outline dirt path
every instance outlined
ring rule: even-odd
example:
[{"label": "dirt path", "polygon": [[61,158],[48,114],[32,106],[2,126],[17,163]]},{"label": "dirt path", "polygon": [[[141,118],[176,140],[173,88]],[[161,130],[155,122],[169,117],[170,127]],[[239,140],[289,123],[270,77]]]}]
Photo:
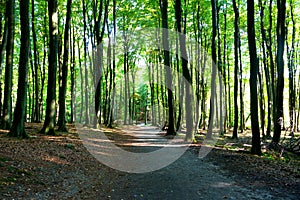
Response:
[{"label": "dirt path", "polygon": [[[122,172],[103,165],[90,154],[77,136],[72,134],[56,137],[34,135],[33,139],[20,141],[0,136],[0,199],[300,199],[299,172],[293,173],[294,168],[263,160],[249,155],[245,155],[219,150],[213,150],[203,159],[198,158],[199,147],[191,147],[175,162],[160,170],[137,174]],[[149,153],[160,148],[168,140],[157,134],[154,129],[147,127],[140,127],[124,133],[116,130],[106,130],[106,134],[110,139],[114,139],[115,143],[132,152]],[[98,145],[109,140],[102,141],[98,140]],[[177,145],[176,148],[183,148],[183,143],[181,147]]]}]

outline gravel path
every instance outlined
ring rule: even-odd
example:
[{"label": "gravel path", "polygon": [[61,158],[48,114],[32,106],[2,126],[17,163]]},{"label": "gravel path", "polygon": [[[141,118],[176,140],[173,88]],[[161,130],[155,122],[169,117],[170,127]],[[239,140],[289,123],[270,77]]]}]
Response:
[{"label": "gravel path", "polygon": [[[114,199],[118,200],[147,199],[209,199],[213,200],[224,199],[236,199],[240,200],[247,199],[299,199],[300,193],[300,186],[299,175],[291,173],[294,168],[287,168],[277,164],[267,163],[260,158],[228,152],[223,150],[212,150],[203,160],[198,157],[199,147],[189,147],[181,157],[174,162],[161,169],[144,173],[129,173],[116,170],[106,166],[97,160],[89,151],[83,137],[79,138],[73,134],[58,137],[52,137],[37,135],[29,140],[16,140],[7,138],[0,135],[0,199]],[[136,127],[126,132],[105,129],[108,138],[113,139],[116,144],[126,150],[141,156],[155,152],[159,152],[168,140],[159,134],[157,129],[150,127]],[[94,140],[89,144],[102,146],[96,153],[108,153],[114,156],[112,151],[104,150],[110,140]],[[168,147],[176,153],[176,149],[186,148],[184,143],[177,143]],[[128,166],[136,161],[128,159]],[[162,161],[166,158],[161,155]],[[120,165],[127,164],[122,161]],[[270,172],[271,176],[266,172]]]}]

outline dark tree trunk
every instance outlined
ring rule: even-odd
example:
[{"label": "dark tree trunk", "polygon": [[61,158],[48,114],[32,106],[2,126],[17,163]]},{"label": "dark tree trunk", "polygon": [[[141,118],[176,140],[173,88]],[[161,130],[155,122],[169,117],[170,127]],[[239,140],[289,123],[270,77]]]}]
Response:
[{"label": "dark tree trunk", "polygon": [[49,46],[49,57],[48,76],[47,97],[46,114],[44,124],[42,130],[39,132],[44,133],[50,135],[55,135],[55,130],[54,130],[56,122],[56,80],[57,66],[58,44],[58,21],[57,17],[58,11],[57,13],[58,4],[57,0],[49,0],[48,3],[49,26],[49,39],[50,37]]},{"label": "dark tree trunk", "polygon": [[270,137],[271,135],[271,123],[272,105],[271,88],[269,67],[267,66],[266,47],[267,42],[265,26],[264,25],[264,12],[266,1],[265,1],[263,5],[262,0],[259,0],[260,8],[260,21],[262,40],[263,58],[263,68],[265,72],[267,91],[268,105],[267,109],[268,115],[266,137]]},{"label": "dark tree trunk", "polygon": [[232,138],[237,138],[238,136],[238,77],[239,59],[239,50],[238,52],[239,44],[239,10],[236,4],[236,0],[233,0],[233,6],[235,15],[234,26],[234,57],[235,55],[234,68],[234,126]]},{"label": "dark tree trunk", "polygon": [[80,111],[79,122],[82,123],[83,112],[84,108],[84,89],[83,72],[81,58],[80,48],[79,41],[77,41],[77,45],[78,59],[79,63],[80,79],[80,100],[81,98],[80,103],[81,101],[80,106]]},{"label": "dark tree trunk", "polygon": [[162,16],[162,37],[164,57],[164,64],[166,67],[166,82],[168,98],[167,103],[168,101],[168,126],[167,135],[174,135],[176,134],[174,124],[173,103],[173,91],[171,90],[172,86],[172,79],[173,77],[170,64],[169,43],[168,21],[168,0],[161,0],[160,5]]},{"label": "dark tree trunk", "polygon": [[14,15],[15,7],[14,9],[15,1],[13,0],[7,0],[6,5],[6,14],[8,33],[7,37],[6,54],[6,58],[5,79],[4,95],[3,110],[2,121],[1,125],[2,129],[6,129],[9,130],[11,126],[11,122],[12,104],[12,88],[13,82],[12,84],[13,70],[13,62],[14,40]]},{"label": "dark tree trunk", "polygon": [[271,81],[271,85],[272,99],[273,101],[272,106],[273,123],[276,116],[276,104],[277,106],[276,100],[275,79],[275,66],[272,49],[273,47],[273,36],[272,32],[273,28],[272,10],[273,4],[273,0],[270,0],[269,5],[269,19],[268,38],[267,49],[269,57],[270,65],[270,69],[271,75],[270,73]]},{"label": "dark tree trunk", "polygon": [[[225,105],[224,106],[225,110],[224,125],[224,133],[226,133],[226,130],[228,126],[228,122],[227,101],[228,96],[227,89],[226,80],[227,82],[226,73],[226,53],[228,52],[227,37],[227,33],[226,35],[227,29],[227,8],[224,8],[224,15],[223,13],[224,19],[224,29],[223,42],[224,40],[223,49],[223,72],[224,88],[225,96],[224,94],[225,102],[224,100]],[[228,60],[227,62],[229,62]]]},{"label": "dark tree trunk", "polygon": [[[290,127],[292,135],[296,129],[296,115],[296,86],[297,86],[295,82],[296,75],[295,75],[297,71],[295,63],[297,62],[295,59],[295,46],[296,28],[294,16],[294,11],[293,4],[292,0],[290,0],[290,13],[292,24],[292,37],[291,46],[289,46],[288,41],[289,40],[286,40],[287,52],[289,75],[289,107]],[[286,26],[287,28],[288,26],[288,22]]]},{"label": "dark tree trunk", "polygon": [[252,145],[251,152],[252,154],[261,155],[260,137],[260,133],[258,117],[258,106],[257,83],[257,79],[259,64],[257,56],[256,46],[255,33],[254,12],[254,0],[247,0],[247,23],[248,41],[250,57],[250,103],[251,109],[250,107],[251,116],[252,138]]},{"label": "dark tree trunk", "polygon": [[276,116],[274,119],[274,123],[275,127],[274,134],[272,142],[276,144],[278,144],[280,139],[281,131],[281,123],[283,120],[283,100],[284,78],[284,61],[283,57],[284,51],[285,31],[286,7],[286,0],[277,0],[277,8],[278,12],[277,19],[277,51],[276,64],[277,62],[277,80],[276,101]]},{"label": "dark tree trunk", "polygon": [[113,0],[113,42],[112,49],[113,47],[112,65],[111,78],[112,86],[111,84],[112,89],[111,100],[111,106],[109,118],[108,127],[112,128],[113,122],[113,117],[115,101],[115,97],[116,91],[115,89],[116,85],[115,81],[116,73],[116,36],[116,30],[117,26],[116,19],[116,0]]},{"label": "dark tree trunk", "polygon": [[36,122],[40,122],[41,119],[40,114],[40,101],[39,80],[40,76],[39,75],[39,62],[37,48],[37,38],[35,28],[35,0],[32,0],[32,10],[31,14],[32,20],[32,31],[33,45],[34,67],[34,77],[35,93],[34,91],[35,96],[34,111],[34,117],[33,121]]},{"label": "dark tree trunk", "polygon": [[265,107],[264,94],[263,89],[264,85],[263,82],[262,73],[261,71],[263,70],[259,70],[258,74],[259,86],[259,98],[260,112],[260,116],[261,126],[262,136],[265,137]]},{"label": "dark tree trunk", "polygon": [[[0,41],[1,39],[0,46],[0,79],[2,80],[2,66],[4,58],[5,51],[6,47],[8,31],[7,25],[8,25],[7,21],[1,19],[3,18],[1,16],[0,29]],[[2,115],[2,86],[2,82],[1,80],[0,82],[0,118]],[[3,33],[4,32],[2,36],[2,21],[5,21],[4,29]],[[1,14],[2,16],[2,13]]]},{"label": "dark tree trunk", "polygon": [[211,46],[212,50],[212,62],[213,60],[212,66],[211,85],[211,90],[210,107],[209,126],[209,128],[207,134],[207,138],[211,138],[212,136],[213,127],[214,123],[215,107],[216,80],[216,71],[217,73],[216,66],[217,57],[216,52],[216,45],[217,25],[217,13],[216,0],[211,0],[212,12],[212,28],[213,26],[212,34],[212,42]]},{"label": "dark tree trunk", "polygon": [[180,51],[182,63],[182,68],[183,76],[186,80],[185,85],[185,104],[186,120],[186,124],[187,130],[185,139],[188,141],[193,141],[194,139],[193,122],[193,118],[192,97],[192,93],[191,89],[192,81],[192,77],[189,69],[188,68],[188,59],[186,47],[186,40],[185,33],[182,33],[182,27],[181,25],[182,15],[181,0],[176,0],[175,5],[175,13],[176,20],[177,30],[179,34]]},{"label": "dark tree trunk", "polygon": [[27,80],[28,70],[29,48],[29,40],[30,36],[29,27],[29,0],[20,0],[20,9],[21,31],[21,45],[20,49],[19,68],[18,70],[19,74],[18,81],[17,100],[14,114],[14,118],[12,126],[10,130],[9,135],[14,137],[27,138],[28,136],[26,133],[24,126],[25,113],[26,103],[26,98]]},{"label": "dark tree trunk", "polygon": [[74,123],[75,119],[76,121],[75,108],[75,74],[75,67],[76,63],[75,58],[75,33],[74,26],[72,26],[72,34],[69,36],[73,39],[70,39],[70,49],[72,49],[71,59],[72,61],[70,69],[71,79],[71,108],[70,119],[70,123]]},{"label": "dark tree trunk", "polygon": [[59,90],[59,107],[58,126],[58,130],[61,131],[67,132],[66,123],[66,98],[65,100],[67,84],[68,68],[69,47],[69,35],[71,16],[71,12],[72,0],[68,0],[67,3],[67,13],[65,26],[64,39],[64,49],[63,62],[61,72],[61,82]]},{"label": "dark tree trunk", "polygon": [[86,14],[87,16],[86,9],[86,5],[85,0],[82,1],[83,9],[83,15],[84,33],[83,37],[84,43],[84,78],[85,76],[84,83],[84,91],[81,91],[85,93],[85,125],[88,125],[90,122],[89,105],[89,87],[88,78],[87,61],[87,53],[88,55],[87,48],[88,48],[87,43],[87,29]]}]

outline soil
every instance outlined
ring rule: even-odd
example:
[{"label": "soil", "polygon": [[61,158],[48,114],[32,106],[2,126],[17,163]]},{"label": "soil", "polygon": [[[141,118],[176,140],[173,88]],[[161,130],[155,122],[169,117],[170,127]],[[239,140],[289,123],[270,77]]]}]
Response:
[{"label": "soil", "polygon": [[[259,199],[300,199],[300,170],[299,159],[294,158],[290,160],[276,159],[251,155],[244,151],[239,152],[225,149],[220,147],[213,149],[206,157],[199,159],[198,154],[201,145],[191,145],[179,159],[164,168],[146,173],[132,173],[122,172],[108,167],[97,160],[87,149],[78,135],[74,126],[68,125],[69,133],[58,133],[60,136],[45,136],[37,133],[42,124],[26,124],[26,130],[32,138],[24,140],[5,137],[5,131],[0,132],[0,199],[136,199]],[[137,136],[117,129],[103,129],[108,137],[124,149],[135,152],[149,152],[159,148],[159,142],[166,139],[161,135],[156,135],[150,138]],[[143,127],[133,127],[138,129],[143,132]]]}]

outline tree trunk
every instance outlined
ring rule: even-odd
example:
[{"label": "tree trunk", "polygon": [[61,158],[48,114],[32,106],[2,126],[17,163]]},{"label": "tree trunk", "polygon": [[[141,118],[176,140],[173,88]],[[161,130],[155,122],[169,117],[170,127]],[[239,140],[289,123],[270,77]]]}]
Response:
[{"label": "tree trunk", "polygon": [[216,0],[211,0],[212,12],[212,28],[213,26],[212,35],[212,42],[211,46],[212,50],[212,62],[213,60],[212,66],[211,85],[211,90],[210,109],[209,123],[209,127],[206,138],[211,138],[212,136],[213,127],[214,123],[215,107],[216,80],[216,72],[217,74],[216,65],[217,58],[216,51],[216,45],[217,25],[217,17],[216,10],[217,12],[216,4]]},{"label": "tree trunk", "polygon": [[75,33],[74,26],[72,26],[72,33],[69,37],[73,39],[70,39],[70,49],[72,49],[71,59],[72,61],[70,69],[71,79],[71,108],[70,119],[70,123],[74,123],[75,119],[76,121],[75,108],[75,100],[76,102],[75,96],[76,98],[75,89],[75,67],[76,63],[75,58]]},{"label": "tree trunk", "polygon": [[186,40],[185,33],[182,33],[182,29],[181,25],[182,15],[181,0],[176,0],[175,5],[175,15],[176,19],[177,29],[179,35],[180,51],[182,63],[182,68],[183,76],[186,80],[185,85],[185,102],[186,122],[186,129],[187,127],[186,134],[186,138],[184,138],[188,141],[193,141],[194,139],[193,120],[193,116],[192,95],[191,87],[192,83],[192,78],[190,70],[188,68],[188,59],[186,47]]},{"label": "tree trunk", "polygon": [[85,77],[84,81],[84,85],[85,87],[83,92],[85,93],[85,125],[88,125],[90,122],[89,105],[89,87],[88,78],[87,61],[87,47],[88,49],[87,42],[87,32],[86,11],[86,5],[85,0],[82,1],[83,9],[83,15],[84,33],[83,37],[84,43],[84,77]]},{"label": "tree trunk", "polygon": [[258,117],[258,106],[257,83],[257,79],[259,64],[257,56],[256,45],[255,33],[254,12],[254,0],[247,0],[247,23],[248,41],[250,57],[250,107],[251,116],[252,138],[252,145],[251,152],[252,154],[261,155],[260,137],[260,133]]},{"label": "tree trunk", "polygon": [[[0,79],[2,80],[2,66],[4,58],[5,51],[7,42],[8,28],[8,24],[6,20],[5,19],[4,32],[2,36],[2,18],[1,16],[0,28],[1,26],[0,35],[1,33],[0,38],[1,42],[0,43]],[[2,86],[2,82],[1,80],[0,82],[0,118],[2,115]]]},{"label": "tree trunk", "polygon": [[66,98],[65,100],[67,84],[68,68],[69,47],[69,32],[70,28],[71,12],[72,0],[68,0],[67,3],[67,13],[65,26],[64,41],[64,49],[63,62],[61,72],[62,72],[60,88],[59,89],[59,107],[58,126],[58,130],[61,131],[67,132],[66,123]]},{"label": "tree trunk", "polygon": [[168,126],[167,135],[174,135],[176,134],[174,125],[173,104],[173,92],[171,88],[172,88],[172,81],[173,77],[170,64],[169,42],[168,21],[168,0],[161,0],[160,5],[162,17],[162,39],[163,45],[164,59],[164,63],[166,71],[166,80],[167,92],[168,112]]},{"label": "tree trunk", "polygon": [[[239,54],[238,50],[239,44],[239,12],[238,8],[236,4],[236,0],[233,0],[233,6],[235,15],[234,26],[234,57],[235,55],[234,68],[234,126],[232,138],[234,138],[234,139],[238,137],[238,74]],[[242,93],[241,90],[240,93]]]},{"label": "tree trunk", "polygon": [[13,62],[14,40],[14,27],[15,29],[14,15],[15,7],[14,9],[15,1],[13,0],[7,0],[6,5],[6,14],[8,33],[7,37],[6,52],[6,58],[5,79],[4,95],[3,110],[2,121],[1,125],[2,129],[6,129],[9,130],[11,126],[12,100],[12,90],[13,82],[12,84],[13,70]]},{"label": "tree trunk", "polygon": [[266,1],[265,1],[263,5],[262,0],[259,0],[260,10],[260,21],[262,40],[263,59],[263,68],[265,72],[267,91],[268,105],[267,109],[268,115],[266,137],[270,137],[271,135],[271,119],[272,105],[271,88],[269,67],[267,66],[266,47],[267,42],[265,26],[264,25],[264,12]]},{"label": "tree trunk", "polygon": [[286,5],[286,0],[277,0],[277,7],[278,11],[277,20],[277,30],[276,28],[277,36],[277,55],[276,59],[277,67],[277,80],[276,101],[276,116],[274,119],[274,123],[275,127],[274,134],[272,141],[273,143],[278,144],[280,139],[281,131],[281,123],[283,120],[283,100],[284,78],[284,61],[283,57],[284,51],[285,31]]},{"label": "tree trunk", "polygon": [[21,31],[21,45],[20,49],[19,68],[18,70],[19,74],[18,81],[17,100],[15,109],[14,116],[13,124],[10,130],[9,135],[14,137],[27,138],[28,136],[26,133],[24,126],[26,100],[27,78],[28,72],[29,44],[30,33],[29,30],[29,0],[20,0],[20,9]]},{"label": "tree trunk", "polygon": [[41,118],[40,117],[40,110],[39,105],[40,107],[39,84],[39,79],[40,77],[38,73],[39,73],[39,62],[37,48],[37,38],[35,28],[35,0],[32,0],[32,10],[31,14],[32,20],[32,31],[33,45],[34,67],[34,71],[35,77],[34,75],[35,94],[35,98],[34,117],[33,121],[36,122],[40,122]]},{"label": "tree trunk", "polygon": [[58,12],[57,13],[58,4],[57,0],[49,0],[48,3],[49,26],[49,35],[50,39],[49,44],[49,58],[48,75],[47,98],[46,113],[44,125],[41,131],[39,132],[44,133],[50,135],[55,135],[55,130],[54,130],[56,122],[56,80],[57,66],[58,44],[58,20],[57,16]]}]

